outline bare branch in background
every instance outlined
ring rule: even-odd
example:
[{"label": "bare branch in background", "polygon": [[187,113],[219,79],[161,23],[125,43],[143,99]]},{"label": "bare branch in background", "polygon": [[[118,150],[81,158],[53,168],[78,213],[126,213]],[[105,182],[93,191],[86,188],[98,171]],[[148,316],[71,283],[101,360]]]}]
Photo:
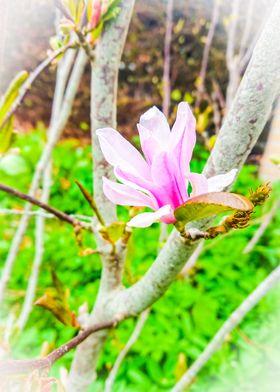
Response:
[{"label": "bare branch in background", "polygon": [[269,225],[276,215],[280,208],[280,200],[276,200],[273,205],[269,213],[264,217],[263,216],[262,222],[260,226],[252,238],[248,243],[243,252],[244,254],[249,253],[251,252],[259,240],[262,236]]},{"label": "bare branch in background", "polygon": [[230,22],[228,28],[228,37],[226,54],[226,58],[227,66],[229,73],[229,80],[227,88],[226,101],[226,109],[229,110],[231,104],[235,93],[237,89],[239,81],[239,74],[238,69],[237,58],[235,53],[236,43],[236,36],[238,20],[239,10],[240,4],[240,0],[232,0],[232,9],[230,17]]},{"label": "bare branch in background", "polygon": [[243,58],[249,43],[252,28],[254,19],[253,18],[254,4],[254,0],[248,0],[246,16],[245,25],[241,39],[238,57],[241,59]]},{"label": "bare branch in background", "polygon": [[240,0],[234,0],[232,3],[232,12],[230,18],[231,19],[228,31],[228,40],[226,60],[229,73],[229,79],[226,97],[226,110],[228,111],[233,100],[239,84],[240,82],[241,76],[248,64],[252,55],[255,46],[259,38],[268,16],[270,7],[264,8],[264,16],[262,17],[262,21],[258,27],[254,36],[252,36],[252,31],[254,27],[254,6],[256,3],[252,0],[246,1],[246,11],[245,24],[241,38],[239,48],[235,54],[237,27],[240,10]]},{"label": "bare branch in background", "polygon": [[[17,324],[19,331],[23,329],[28,320],[29,315],[32,309],[41,265],[44,253],[44,242],[45,218],[42,214],[36,217],[35,246],[35,254],[30,277],[28,281],[28,285],[21,312],[18,319]],[[67,81],[72,65],[72,61],[67,61],[67,58],[62,58],[58,65],[57,75],[52,108],[51,121],[51,125],[59,118],[59,112],[63,102],[63,98]],[[43,178],[43,191],[41,201],[48,204],[51,185],[52,183],[52,165],[51,159],[45,170]],[[56,25],[58,25],[60,20],[60,15],[57,15],[57,21]]]},{"label": "bare branch in background", "polygon": [[253,307],[257,305],[262,298],[273,288],[280,282],[280,265],[263,281],[259,285],[242,303],[230,316],[222,326],[208,345],[202,353],[194,363],[187,371],[171,391],[174,392],[179,392],[185,390],[186,387],[189,386],[193,379],[201,369],[209,360],[212,356],[220,347],[229,333],[240,323]]},{"label": "bare branch in background", "polygon": [[209,60],[209,56],[211,47],[213,40],[216,27],[218,22],[219,16],[219,14],[220,0],[214,0],[214,4],[210,25],[209,30],[207,35],[203,53],[201,68],[199,75],[199,84],[197,94],[196,105],[194,106],[199,107],[203,94],[205,91],[205,83],[207,68]]},{"label": "bare branch in background", "polygon": [[[50,159],[53,150],[65,126],[70,115],[74,99],[83,73],[87,62],[87,57],[83,49],[80,49],[73,68],[64,96],[63,104],[60,110],[59,118],[51,126],[48,132],[49,137],[47,143],[37,164],[29,191],[29,196],[34,197],[43,173]],[[25,213],[20,221],[11,246],[9,253],[5,262],[0,283],[0,305],[3,301],[4,291],[5,291],[22,240],[27,228],[30,216]],[[65,54],[70,56],[65,57],[65,69],[68,63],[72,64],[73,58],[75,52],[71,50]],[[25,208],[26,213],[27,212],[31,211],[31,206],[29,203]]]},{"label": "bare branch in background", "polygon": [[119,369],[123,361],[131,348],[137,340],[140,334],[149,315],[150,311],[151,310],[147,309],[140,315],[132,334],[131,335],[125,346],[120,353],[117,358],[112,369],[111,370],[109,375],[105,383],[105,387],[104,392],[110,392],[112,389]]},{"label": "bare branch in background", "polygon": [[[17,322],[17,326],[21,331],[27,322],[33,305],[40,269],[44,253],[44,241],[45,219],[44,215],[38,215],[36,218],[35,241],[35,254],[30,277],[28,281],[28,285],[22,309]],[[62,58],[57,67],[57,75],[53,101],[51,117],[50,123],[53,124],[58,120],[63,101],[67,81],[75,54],[67,54],[71,61],[68,61],[67,57]],[[41,202],[48,203],[52,181],[52,163],[50,159],[43,176],[43,188]],[[58,28],[61,16],[59,12],[57,12],[56,19],[56,30],[59,34],[59,30]]]},{"label": "bare branch in background", "polygon": [[[35,294],[41,265],[43,259],[44,251],[44,241],[45,219],[43,216],[36,216],[36,225],[35,236],[36,240],[35,245],[35,255],[33,263],[30,277],[29,277],[27,290],[21,312],[18,319],[17,324],[19,330],[23,330],[31,312],[33,303],[35,298]],[[51,178],[52,166],[50,161],[47,167],[43,179],[43,190],[42,194],[41,201],[45,203],[48,202],[50,192],[51,184]]]},{"label": "bare branch in background", "polygon": [[173,13],[173,0],[167,0],[166,17],[166,28],[165,32],[164,51],[164,58],[163,81],[163,112],[167,119],[168,118],[170,109],[170,96],[171,92],[170,77],[171,50],[172,35],[173,19],[172,15]]}]

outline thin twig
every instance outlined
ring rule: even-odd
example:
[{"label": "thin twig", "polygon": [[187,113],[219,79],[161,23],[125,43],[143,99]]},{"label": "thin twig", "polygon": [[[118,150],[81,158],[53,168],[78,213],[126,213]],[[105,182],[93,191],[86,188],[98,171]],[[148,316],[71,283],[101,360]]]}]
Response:
[{"label": "thin twig", "polygon": [[137,340],[140,334],[149,315],[151,309],[147,309],[143,312],[142,312],[136,324],[132,334],[127,342],[125,346],[119,354],[109,375],[105,383],[105,387],[104,392],[109,392],[111,391],[117,375],[119,369],[123,361],[131,348]]},{"label": "thin twig", "polygon": [[248,1],[247,10],[245,24],[245,25],[241,39],[240,43],[239,56],[240,60],[244,56],[246,49],[247,48],[249,39],[250,39],[251,31],[253,24],[253,14],[255,2],[254,0],[250,0]]},{"label": "thin twig", "polygon": [[252,55],[255,46],[259,38],[269,15],[270,10],[268,6],[266,10],[265,8],[265,14],[259,27],[257,32],[253,38],[250,42],[246,51],[244,51],[240,57],[239,63],[239,67],[240,73],[243,73]]},{"label": "thin twig", "polygon": [[79,188],[86,200],[95,213],[96,216],[99,222],[102,226],[105,226],[105,223],[103,218],[101,214],[98,209],[94,199],[82,184],[77,180],[75,180],[75,182]]},{"label": "thin twig", "polygon": [[[17,327],[21,330],[24,328],[32,309],[41,265],[44,253],[44,241],[45,217],[41,216],[36,216],[35,247],[35,254],[30,277],[28,281],[28,285],[23,305],[17,323]],[[66,86],[72,63],[67,61],[67,58],[63,58],[59,63],[57,69],[57,73],[51,117],[50,123],[52,124],[58,120],[62,104]],[[52,163],[50,159],[43,176],[43,188],[41,200],[45,203],[48,203],[52,181]],[[59,25],[61,17],[59,10],[57,9],[55,26],[57,35],[59,32]],[[70,59],[73,57],[70,53]]]},{"label": "thin twig", "polygon": [[242,303],[230,316],[215,335],[203,352],[194,363],[187,371],[171,391],[173,392],[179,392],[184,390],[189,385],[200,370],[209,360],[216,351],[220,348],[226,337],[244,318],[250,311],[280,280],[280,265],[274,270],[273,270],[265,280],[260,283],[257,287]]},{"label": "thin twig", "polygon": [[[38,210],[30,211],[11,209],[0,209],[0,215],[7,215],[18,216],[27,215],[31,217],[33,216],[37,217],[39,216],[51,219],[56,217],[52,214],[43,212],[44,211]],[[71,214],[70,216],[77,219],[78,220],[84,220],[88,222],[92,222],[92,217],[90,216],[86,216],[78,214]]]},{"label": "thin twig", "polygon": [[229,68],[230,68],[234,59],[235,55],[236,36],[236,32],[237,28],[239,11],[240,4],[240,0],[233,0],[232,3],[232,8],[230,18],[230,22],[228,30],[228,39],[226,53],[226,59],[228,67]]},{"label": "thin twig", "polygon": [[72,339],[58,348],[51,352],[47,357],[38,359],[30,360],[0,360],[0,375],[4,376],[12,374],[19,374],[28,372],[32,371],[36,369],[49,369],[56,361],[62,357],[71,350],[78,346],[81,343],[90,335],[98,331],[115,327],[118,323],[120,319],[114,319],[116,320],[107,321],[95,324],[87,328]]},{"label": "thin twig", "polygon": [[[70,115],[74,99],[87,61],[87,57],[83,49],[79,50],[66,90],[64,97],[63,104],[61,108],[59,117],[55,123],[50,126],[48,134],[49,135],[47,143],[37,164],[29,191],[29,195],[34,197],[43,173],[48,163],[53,150],[62,131],[63,130]],[[24,235],[27,228],[30,216],[26,214],[22,218],[19,223],[17,230],[13,238],[12,244],[3,268],[0,283],[0,304],[2,304],[5,290],[11,274],[12,269]],[[71,67],[75,52],[74,50],[69,50],[65,56],[65,60],[64,69],[67,70],[69,66]],[[29,212],[31,209],[31,204],[27,204],[24,211]]]},{"label": "thin twig", "polygon": [[220,0],[214,0],[214,5],[209,30],[206,38],[206,42],[204,47],[202,60],[201,69],[199,75],[199,84],[197,94],[196,107],[199,107],[202,97],[203,94],[205,90],[205,83],[207,68],[209,60],[209,56],[211,47],[213,40],[216,27],[218,22],[219,16],[219,14]]},{"label": "thin twig", "polygon": [[51,63],[55,59],[59,56],[66,52],[69,49],[74,48],[78,45],[72,43],[68,43],[70,44],[64,46],[51,54],[50,56],[45,59],[32,71],[27,79],[20,89],[18,97],[16,98],[8,112],[6,114],[4,118],[0,128],[3,128],[4,124],[5,126],[9,120],[15,113],[17,109],[20,105],[31,86],[37,78]]},{"label": "thin twig", "polygon": [[[45,222],[45,218],[41,216],[36,216],[36,227],[35,236],[36,240],[35,245],[35,255],[34,260],[32,266],[31,274],[28,280],[28,285],[24,301],[21,312],[18,319],[17,324],[19,330],[23,330],[27,322],[32,309],[32,306],[34,301],[41,264],[43,259],[44,251],[44,238]],[[47,202],[49,198],[50,191],[51,185],[51,176],[52,166],[50,162],[44,174],[43,183],[43,189],[41,201],[43,202]]]},{"label": "thin twig", "polygon": [[226,61],[229,74],[229,80],[227,88],[226,99],[226,110],[229,110],[231,104],[239,82],[240,77],[238,69],[238,60],[235,54],[236,36],[238,20],[240,4],[240,0],[232,0],[232,9],[230,17],[230,22],[228,30],[228,37],[226,53]]},{"label": "thin twig", "polygon": [[88,43],[86,39],[86,35],[78,29],[75,30],[75,31],[78,38],[80,42],[81,47],[84,49],[91,63],[93,63],[95,58],[94,59],[94,54],[92,48],[89,43]]},{"label": "thin twig", "polygon": [[61,211],[56,209],[41,201],[27,194],[25,194],[13,188],[7,186],[3,184],[0,184],[0,190],[1,190],[14,196],[21,199],[26,201],[43,209],[49,212],[54,215],[59,219],[68,223],[75,226],[75,225],[79,224],[83,227],[88,228],[88,226],[83,223],[78,221],[69,215]]},{"label": "thin twig", "polygon": [[270,212],[264,217],[260,226],[246,246],[243,251],[243,255],[251,252],[271,222],[280,208],[280,200],[276,200],[276,201],[273,205]]},{"label": "thin twig", "polygon": [[172,19],[173,9],[173,0],[167,0],[166,17],[166,27],[164,47],[164,58],[163,81],[163,112],[168,119],[170,107],[170,94],[171,90],[170,81],[170,64],[171,60],[170,55],[171,49],[172,33],[173,17]]}]

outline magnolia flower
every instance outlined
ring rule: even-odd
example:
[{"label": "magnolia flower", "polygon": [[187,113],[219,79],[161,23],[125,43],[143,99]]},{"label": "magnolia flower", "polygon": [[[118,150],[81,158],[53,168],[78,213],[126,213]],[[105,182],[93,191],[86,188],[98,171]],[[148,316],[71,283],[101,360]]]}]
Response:
[{"label": "magnolia flower", "polygon": [[[115,177],[122,183],[117,183],[103,177],[103,190],[107,198],[115,204],[143,207],[148,207],[156,212],[146,212],[139,214],[128,223],[129,226],[146,227],[159,220],[165,223],[175,223],[175,218],[173,213],[176,208],[191,198],[205,193],[222,191],[224,187],[230,185],[234,180],[237,170],[231,170],[230,172],[207,179],[204,175],[190,172],[190,161],[196,140],[195,119],[187,103],[181,102],[178,107],[176,120],[171,130],[163,113],[158,108],[153,107],[140,117],[138,128],[143,155],[130,143],[115,130],[111,128],[97,129],[100,146],[105,158],[114,168]],[[189,196],[188,189],[190,183],[192,191]]]}]

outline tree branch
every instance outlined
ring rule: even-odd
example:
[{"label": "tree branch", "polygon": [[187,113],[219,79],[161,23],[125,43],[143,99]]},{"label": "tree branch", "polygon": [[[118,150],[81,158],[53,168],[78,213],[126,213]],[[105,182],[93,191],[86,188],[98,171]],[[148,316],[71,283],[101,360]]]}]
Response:
[{"label": "tree branch", "polygon": [[203,352],[194,363],[187,371],[171,391],[174,392],[179,392],[184,390],[191,382],[196,375],[212,356],[220,347],[229,333],[239,324],[255,305],[273,288],[280,282],[280,265],[263,281],[259,285],[242,303],[230,316],[215,335]]},{"label": "tree branch", "polygon": [[[35,296],[39,274],[40,269],[44,253],[44,240],[45,218],[41,216],[36,216],[36,227],[35,236],[36,240],[35,247],[35,255],[32,267],[31,275],[29,277],[27,290],[21,312],[18,319],[17,324],[19,330],[23,330],[29,317],[31,311]],[[50,192],[51,184],[51,178],[52,166],[50,162],[44,174],[43,183],[43,190],[41,199],[44,203],[48,201]]]},{"label": "tree branch", "polygon": [[5,376],[9,374],[18,374],[23,373],[30,372],[36,369],[41,369],[45,368],[49,369],[56,361],[83,342],[87,337],[96,332],[101,330],[108,329],[114,327],[118,324],[119,320],[115,319],[116,320],[107,321],[95,324],[85,329],[72,339],[58,348],[51,352],[47,357],[38,359],[30,360],[0,360],[0,375]]}]

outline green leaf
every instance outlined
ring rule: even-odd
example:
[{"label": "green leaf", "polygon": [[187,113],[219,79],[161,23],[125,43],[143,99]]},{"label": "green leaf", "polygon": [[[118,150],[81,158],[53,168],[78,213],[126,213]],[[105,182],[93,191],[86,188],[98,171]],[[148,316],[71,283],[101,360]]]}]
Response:
[{"label": "green leaf", "polygon": [[28,77],[28,73],[25,71],[20,71],[12,81],[9,86],[6,92],[2,97],[0,103],[0,126],[3,121],[6,114],[8,112],[16,98],[18,97],[20,89]]},{"label": "green leaf", "polygon": [[6,153],[10,148],[15,138],[15,136],[13,124],[13,120],[14,119],[10,118],[7,123],[3,126],[1,131],[0,134],[0,157]]},{"label": "green leaf", "polygon": [[183,229],[185,225],[189,222],[220,214],[221,213],[232,211],[248,211],[252,210],[254,206],[248,199],[243,196],[234,193],[222,192],[212,192],[192,198],[182,205],[175,209],[174,213],[176,220],[175,226],[179,229]]},{"label": "green leaf", "polygon": [[105,239],[106,237],[113,243],[114,243],[119,239],[120,239],[123,234],[124,234],[125,224],[124,222],[113,222],[112,224],[106,227],[102,227],[99,231],[104,237]]},{"label": "green leaf", "polygon": [[63,288],[63,286],[57,275],[52,270],[52,278],[54,287],[47,289],[42,297],[39,298],[35,303],[35,305],[40,306],[46,309],[52,313],[60,322],[66,325],[74,327],[78,327],[79,325],[76,318],[75,314],[71,310],[69,306],[68,300],[69,296],[69,290]]},{"label": "green leaf", "polygon": [[119,6],[120,0],[112,0],[107,10],[104,14],[102,18],[105,23],[106,20],[106,22],[114,18],[116,18],[120,11],[120,7]]}]

